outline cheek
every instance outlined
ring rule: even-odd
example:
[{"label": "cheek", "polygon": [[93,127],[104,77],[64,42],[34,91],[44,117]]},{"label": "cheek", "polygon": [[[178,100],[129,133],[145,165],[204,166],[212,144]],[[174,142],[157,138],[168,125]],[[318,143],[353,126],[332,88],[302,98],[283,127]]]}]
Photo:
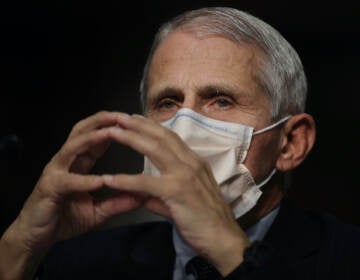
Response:
[{"label": "cheek", "polygon": [[270,136],[265,134],[263,135],[259,134],[253,138],[246,158],[244,163],[251,173],[256,183],[258,183],[265,179],[268,176],[275,166],[276,161],[278,156],[278,152],[277,137],[268,137]]},{"label": "cheek", "polygon": [[154,111],[150,111],[146,112],[145,116],[159,123],[163,122],[171,118],[175,113],[173,112],[168,111],[164,112],[159,112],[155,110]]}]

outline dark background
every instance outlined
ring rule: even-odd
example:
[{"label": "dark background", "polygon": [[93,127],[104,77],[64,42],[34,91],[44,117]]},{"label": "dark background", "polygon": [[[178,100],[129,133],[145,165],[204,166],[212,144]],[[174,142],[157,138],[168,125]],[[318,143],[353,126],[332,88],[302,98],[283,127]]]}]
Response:
[{"label": "dark background", "polygon": [[[309,83],[308,112],[315,117],[318,128],[318,139],[312,154],[294,174],[294,184],[289,196],[294,202],[304,207],[329,212],[348,222],[360,224],[358,153],[359,138],[357,129],[360,120],[358,107],[360,50],[359,45],[359,11],[355,6],[355,1],[307,1],[131,1],[95,1],[12,1],[0,7],[0,58],[1,64],[0,107],[1,137],[0,180],[0,212],[1,232],[15,218],[39,177],[44,166],[61,146],[73,125],[79,120],[102,109],[139,113],[138,86],[146,56],[154,34],[161,23],[182,11],[203,6],[230,6],[242,9],[262,18],[280,31],[297,50],[303,61]],[[139,172],[142,168],[142,157],[134,152],[122,147],[112,146],[95,168],[94,172]],[[8,143],[6,150],[3,143]]]}]

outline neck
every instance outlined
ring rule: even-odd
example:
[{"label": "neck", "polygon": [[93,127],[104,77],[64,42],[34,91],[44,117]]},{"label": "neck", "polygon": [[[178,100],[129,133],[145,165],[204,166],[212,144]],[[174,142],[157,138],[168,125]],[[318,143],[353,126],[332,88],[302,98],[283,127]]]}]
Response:
[{"label": "neck", "polygon": [[238,222],[241,228],[245,230],[253,225],[258,222],[261,218],[265,216],[269,213],[279,205],[283,197],[283,193],[281,190],[280,185],[275,183],[273,179],[266,185],[262,188],[263,193],[255,207],[247,213],[238,219]]}]

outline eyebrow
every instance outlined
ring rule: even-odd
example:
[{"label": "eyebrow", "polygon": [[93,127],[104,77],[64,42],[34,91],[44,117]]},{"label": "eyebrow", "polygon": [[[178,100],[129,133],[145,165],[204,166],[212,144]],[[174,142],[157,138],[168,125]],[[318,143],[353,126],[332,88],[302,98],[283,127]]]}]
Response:
[{"label": "eyebrow", "polygon": [[155,94],[155,96],[153,96],[149,97],[148,101],[148,105],[152,105],[156,104],[160,101],[165,98],[170,98],[175,99],[181,101],[184,99],[183,94],[183,93],[180,89],[172,87],[166,87]]},{"label": "eyebrow", "polygon": [[207,98],[211,98],[218,95],[219,96],[226,95],[224,96],[229,96],[235,99],[236,99],[243,96],[248,96],[248,94],[242,91],[236,90],[233,89],[227,86],[221,85],[207,85],[209,86],[202,87],[196,90],[201,97]]}]

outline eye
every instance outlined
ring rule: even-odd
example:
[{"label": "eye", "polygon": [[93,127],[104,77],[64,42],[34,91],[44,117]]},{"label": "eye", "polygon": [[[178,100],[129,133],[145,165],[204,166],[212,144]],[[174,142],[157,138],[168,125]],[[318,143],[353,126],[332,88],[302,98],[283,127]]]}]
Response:
[{"label": "eye", "polygon": [[217,93],[217,95],[213,97],[212,98],[213,101],[211,103],[212,106],[216,106],[214,108],[222,109],[222,110],[226,109],[230,109],[235,103],[234,99],[230,96],[225,94],[221,94]]},{"label": "eye", "polygon": [[163,99],[165,100],[160,101],[157,106],[160,109],[171,109],[176,105],[173,101],[168,99]]},{"label": "eye", "polygon": [[225,98],[217,98],[215,102],[217,106],[222,107],[222,108],[227,107],[231,105],[231,102]]}]

